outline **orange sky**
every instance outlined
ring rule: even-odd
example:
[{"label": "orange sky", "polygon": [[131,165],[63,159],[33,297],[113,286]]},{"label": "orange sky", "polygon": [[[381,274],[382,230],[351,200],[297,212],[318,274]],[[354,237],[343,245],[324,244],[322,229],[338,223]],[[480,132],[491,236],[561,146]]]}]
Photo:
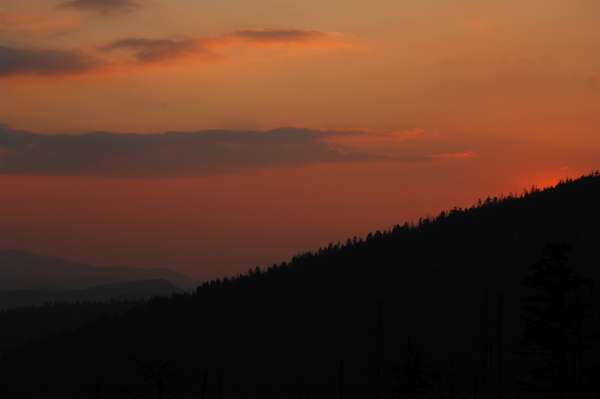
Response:
[{"label": "orange sky", "polygon": [[[455,206],[470,206],[480,197],[551,184],[566,176],[575,177],[600,167],[600,4],[596,1],[469,0],[343,1],[232,0],[224,3],[192,0],[4,0],[0,6],[0,94],[0,177],[0,249],[17,248],[103,266],[169,267],[200,279],[238,273],[254,266],[287,260],[294,254],[379,229]],[[190,132],[149,138],[121,133],[152,134],[171,131]],[[57,134],[79,135],[80,139],[65,138]],[[115,134],[80,136],[99,131]]]}]

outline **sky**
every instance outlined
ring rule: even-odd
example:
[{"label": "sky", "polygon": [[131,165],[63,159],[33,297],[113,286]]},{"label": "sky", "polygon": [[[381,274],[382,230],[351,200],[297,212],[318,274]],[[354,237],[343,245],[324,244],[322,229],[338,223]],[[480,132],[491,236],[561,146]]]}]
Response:
[{"label": "sky", "polygon": [[324,1],[250,0],[3,0],[0,8],[0,249],[16,248],[98,266],[167,267],[201,280],[242,273],[251,268],[289,260],[295,254],[369,233],[456,207],[469,207],[482,198],[518,193],[534,185],[541,188],[600,169],[600,3],[595,0],[328,0]]}]

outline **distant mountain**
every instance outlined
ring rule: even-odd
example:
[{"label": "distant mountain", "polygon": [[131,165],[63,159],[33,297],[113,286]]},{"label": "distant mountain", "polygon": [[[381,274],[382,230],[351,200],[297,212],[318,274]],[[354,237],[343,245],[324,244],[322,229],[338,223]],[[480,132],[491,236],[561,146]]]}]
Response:
[{"label": "distant mountain", "polygon": [[[517,381],[526,378],[525,363],[539,361],[536,355],[525,359],[515,353],[531,349],[521,344],[524,334],[522,299],[536,293],[521,283],[531,272],[547,244],[560,243],[570,245],[567,264],[574,273],[600,281],[600,176],[599,172],[543,190],[534,189],[518,197],[488,198],[468,209],[452,209],[413,224],[397,225],[389,231],[372,233],[295,256],[291,261],[249,271],[246,275],[203,283],[194,292],[151,299],[123,312],[115,312],[68,331],[4,351],[0,356],[0,393],[7,398],[59,397],[64,399],[89,397],[116,398],[146,397],[276,399],[287,398],[446,398],[514,398],[518,391]],[[596,375],[590,379],[587,394],[561,397],[600,398],[600,342],[587,340],[582,333],[580,349],[590,349],[582,358]],[[19,309],[0,316],[0,327],[31,323],[32,313],[44,321],[68,311],[57,305],[39,309]],[[580,312],[583,299],[592,300],[593,296],[574,295],[570,300]],[[598,335],[600,323],[590,323],[591,333]],[[548,399],[548,395],[518,397]],[[416,386],[425,393],[405,389]]]},{"label": "distant mountain", "polygon": [[109,267],[101,267],[74,263],[58,258],[36,254],[16,249],[0,251],[0,291],[15,290],[28,290],[37,289],[56,290],[60,289],[81,290],[101,285],[144,280],[165,280],[184,290],[193,289],[199,285],[198,281],[175,271],[161,268],[153,269],[132,268],[123,266]]},{"label": "distant mountain", "polygon": [[167,296],[176,293],[181,293],[185,291],[164,280],[157,279],[102,285],[80,290],[66,290],[48,289],[20,290],[0,291],[0,311],[25,306],[37,306],[47,303],[61,302],[72,303],[87,301],[106,302],[113,300],[118,301],[128,300],[130,301],[148,299],[155,296]]}]

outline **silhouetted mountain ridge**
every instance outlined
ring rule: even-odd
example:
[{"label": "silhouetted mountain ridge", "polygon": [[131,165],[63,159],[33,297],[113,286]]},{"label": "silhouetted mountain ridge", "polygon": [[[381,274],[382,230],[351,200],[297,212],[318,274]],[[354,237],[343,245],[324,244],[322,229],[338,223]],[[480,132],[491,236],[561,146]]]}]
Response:
[{"label": "silhouetted mountain ridge", "polygon": [[[156,397],[156,389],[144,375],[176,372],[178,382],[192,384],[182,398],[198,397],[203,379],[191,377],[209,371],[207,398],[319,398],[342,397],[346,398],[389,397],[398,381],[393,373],[406,359],[405,349],[408,335],[415,346],[420,347],[432,379],[431,396],[437,398],[492,397],[480,395],[486,356],[481,349],[485,339],[496,341],[499,336],[494,328],[494,312],[501,313],[501,344],[504,397],[512,397],[524,365],[516,354],[524,326],[519,314],[519,299],[530,292],[520,284],[547,244],[557,242],[571,245],[569,265],[577,274],[599,278],[600,240],[600,176],[598,172],[542,190],[533,189],[517,197],[487,199],[467,210],[454,209],[412,224],[397,225],[390,231],[370,233],[365,240],[356,238],[297,256],[265,270],[251,269],[247,274],[204,283],[193,293],[154,298],[121,314],[109,315],[76,329],[10,350],[0,355],[0,389],[9,396],[36,397],[48,391],[61,398],[92,396],[95,382],[100,381],[98,396],[115,398],[130,397],[133,391],[140,397]],[[10,383],[24,376],[35,376],[36,382],[25,387]],[[178,389],[175,385],[160,393],[165,398]]]},{"label": "silhouetted mountain ridge", "polygon": [[148,269],[134,268],[122,266],[110,267],[101,267],[70,262],[59,258],[35,254],[17,249],[0,251],[0,291],[15,290],[25,290],[45,288],[84,289],[106,284],[155,279],[161,279],[169,281],[176,286],[183,289],[193,289],[200,283],[196,280],[177,272],[164,268]]}]

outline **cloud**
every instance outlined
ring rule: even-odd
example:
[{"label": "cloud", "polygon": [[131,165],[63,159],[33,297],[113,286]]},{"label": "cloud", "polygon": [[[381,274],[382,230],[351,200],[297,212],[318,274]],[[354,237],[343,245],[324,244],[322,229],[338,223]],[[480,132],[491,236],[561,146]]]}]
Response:
[{"label": "cloud", "polygon": [[[179,59],[195,59],[201,61],[213,61],[231,57],[225,52],[237,46],[251,47],[281,45],[322,45],[334,35],[329,33],[305,30],[264,30],[251,29],[247,30],[238,30],[218,36],[193,37],[177,41],[170,39],[125,39],[98,46],[98,50],[110,53],[123,51],[129,59],[108,61],[92,53],[79,49],[65,49],[23,48],[0,46],[0,77],[19,75],[40,75],[44,76],[69,75],[112,69],[117,70],[121,67],[157,63],[163,63]],[[1,19],[7,15],[0,14],[0,26],[15,26],[16,22],[9,18]]]},{"label": "cloud", "polygon": [[21,33],[36,34],[52,34],[65,33],[74,29],[77,27],[77,21],[71,18],[52,19],[42,15],[38,12],[28,13],[20,13],[11,11],[0,12],[0,32],[23,34]]},{"label": "cloud", "polygon": [[348,132],[315,130],[294,128],[283,128],[261,132],[257,131],[209,130],[189,133],[185,132],[170,132],[150,135],[97,132],[77,136],[67,135],[53,135],[49,136],[11,129],[6,125],[0,125],[0,175],[76,175],[122,177],[159,177],[192,176],[237,173],[248,169],[294,167],[320,163],[363,162],[394,162],[415,164],[436,162],[436,156],[392,156],[348,149],[344,150],[327,142],[327,137],[344,135]]},{"label": "cloud", "polygon": [[420,128],[415,128],[411,130],[399,130],[392,132],[371,131],[369,130],[353,129],[345,130],[345,136],[331,136],[326,140],[330,143],[341,143],[350,144],[355,147],[360,148],[365,148],[372,147],[375,145],[394,145],[407,140],[428,138],[437,136],[436,132],[430,132]]},{"label": "cloud", "polygon": [[19,75],[43,75],[45,76],[79,74],[94,71],[106,67],[108,63],[89,54],[80,49],[65,49],[61,50],[47,49],[28,49],[0,46],[0,77]]},{"label": "cloud", "polygon": [[139,2],[132,0],[72,0],[60,4],[60,7],[97,11],[106,14],[115,11],[129,11],[136,7],[140,6]]},{"label": "cloud", "polygon": [[212,61],[227,58],[226,51],[237,46],[254,47],[263,46],[322,46],[326,44],[335,44],[335,34],[324,32],[309,30],[283,29],[247,29],[245,30],[238,30],[220,35],[212,36],[191,37],[177,41],[169,39],[151,39],[145,38],[137,39],[133,38],[115,41],[99,46],[99,50],[107,52],[122,50],[131,52],[133,56],[132,61],[136,63],[152,63],[184,58],[193,58],[205,61]]},{"label": "cloud", "polygon": [[440,158],[440,159],[444,158],[448,159],[449,158],[469,158],[476,157],[475,152],[473,151],[467,151],[467,152],[455,154],[445,154],[432,156],[435,158]]},{"label": "cloud", "polygon": [[303,30],[289,29],[285,30],[281,29],[247,29],[245,30],[237,30],[223,36],[258,43],[275,43],[279,44],[284,43],[292,43],[309,42],[327,39],[331,37],[332,33],[310,30]]},{"label": "cloud", "polygon": [[101,51],[125,50],[129,50],[134,53],[135,61],[139,63],[158,62],[173,59],[195,57],[204,60],[210,60],[219,58],[218,54],[212,50],[213,45],[210,40],[198,38],[192,38],[179,41],[167,39],[128,39],[116,41],[99,47]]}]

